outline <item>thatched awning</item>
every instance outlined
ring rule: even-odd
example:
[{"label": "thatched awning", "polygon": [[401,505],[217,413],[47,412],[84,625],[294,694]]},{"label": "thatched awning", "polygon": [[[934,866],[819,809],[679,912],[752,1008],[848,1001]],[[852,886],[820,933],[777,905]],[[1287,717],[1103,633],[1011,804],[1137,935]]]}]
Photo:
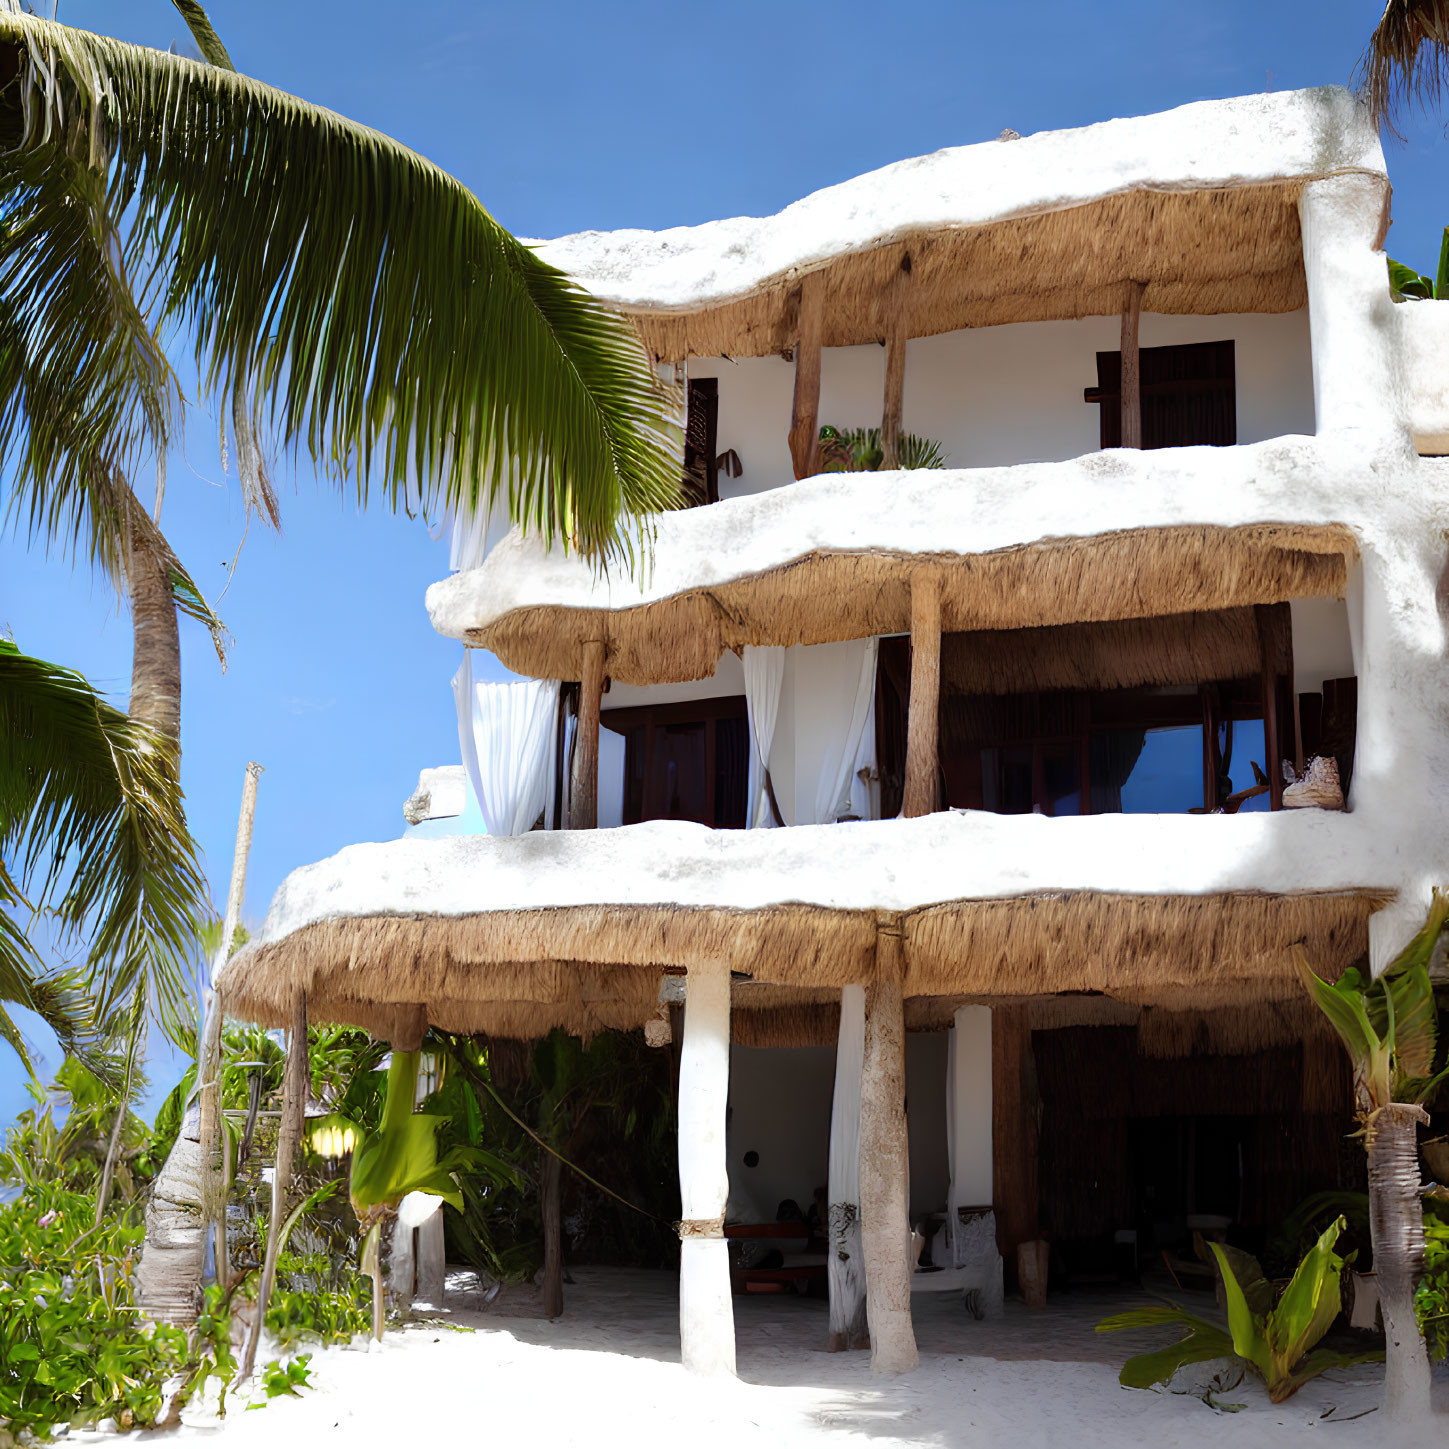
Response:
[{"label": "thatched awning", "polygon": [[660,976],[724,958],[756,988],[827,990],[872,979],[881,926],[901,932],[907,996],[979,999],[1104,992],[1122,1001],[1211,1005],[1294,994],[1289,947],[1300,942],[1323,971],[1337,971],[1367,951],[1367,917],[1393,894],[1342,873],[1373,843],[1354,834],[1352,817],[1304,814],[1248,817],[1108,816],[1058,820],[949,813],[913,820],[747,832],[714,832],[675,822],[513,839],[463,838],[356,847],[288,879],[260,936],[227,965],[219,981],[229,1014],[269,1024],[281,1023],[299,989],[316,1019],[351,1022],[386,1035],[399,1014],[419,1005],[438,1027],[501,1036],[537,1036],[557,1025],[576,1032],[640,1025],[656,1013]]},{"label": "thatched awning", "polygon": [[[598,576],[587,564],[511,534],[476,568],[435,584],[427,591],[430,616],[438,631],[491,650],[512,670],[536,677],[578,679],[584,640],[605,640],[609,676],[633,685],[709,677],[722,653],[749,644],[807,645],[908,630],[910,578],[923,566],[940,570],[942,627],[949,631],[985,631],[1143,619],[1341,595],[1358,552],[1351,509],[1362,509],[1354,457],[1312,438],[1286,438],[1242,447],[1105,452],[1059,463],[963,471],[826,475],[761,494],[662,516],[652,565],[641,580]],[[1262,516],[1263,477],[1303,479],[1300,499],[1312,517]]]},{"label": "thatched awning", "polygon": [[1359,170],[1386,179],[1377,139],[1346,91],[1323,89],[1193,104],[1159,115],[946,150],[901,162],[818,192],[768,218],[739,218],[658,232],[585,233],[539,244],[543,256],[635,320],[650,352],[665,362],[700,356],[764,356],[793,346],[801,277],[820,273],[830,301],[821,342],[832,347],[879,341],[885,330],[881,302],[905,255],[911,259],[911,336],[925,336],[966,327],[1116,313],[1127,281],[1146,282],[1143,310],[1160,313],[1280,312],[1306,305],[1297,202],[1305,181]]}]

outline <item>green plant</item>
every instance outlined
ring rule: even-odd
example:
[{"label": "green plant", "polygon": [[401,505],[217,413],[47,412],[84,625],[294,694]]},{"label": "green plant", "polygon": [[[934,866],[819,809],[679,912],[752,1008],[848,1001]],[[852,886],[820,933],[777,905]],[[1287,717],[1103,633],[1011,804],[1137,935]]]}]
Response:
[{"label": "green plant", "polygon": [[309,1354],[299,1354],[288,1360],[272,1360],[263,1370],[262,1381],[268,1400],[281,1396],[300,1397],[300,1389],[312,1387]]},{"label": "green plant", "polygon": [[[831,425],[821,426],[819,436],[822,472],[879,471],[884,463],[884,450],[880,428],[841,429]],[[904,470],[945,468],[946,454],[939,443],[910,433],[901,433],[897,444],[898,466]]]},{"label": "green plant", "polygon": [[[132,1293],[132,1275],[141,1229],[110,1218],[95,1227],[93,1198],[53,1184],[39,1184],[0,1209],[0,1364],[0,1430],[46,1437],[59,1425],[113,1419],[124,1429],[173,1420],[181,1403],[213,1376],[227,1377],[232,1372],[224,1301],[213,1295],[194,1336],[162,1324],[143,1333]],[[181,1389],[168,1394],[167,1382],[180,1379]]]},{"label": "green plant", "polygon": [[1443,234],[1437,272],[1434,277],[1418,273],[1411,268],[1392,259],[1387,261],[1391,293],[1395,301],[1442,300],[1449,299],[1449,227],[1446,227]]},{"label": "green plant", "polygon": [[1429,1412],[1430,1372],[1413,1304],[1425,1258],[1424,1216],[1420,1195],[1417,1126],[1429,1118],[1425,1109],[1449,1074],[1440,1057],[1437,1008],[1429,968],[1441,936],[1449,922],[1449,894],[1436,887],[1424,925],[1379,976],[1373,979],[1350,967],[1331,985],[1311,971],[1301,947],[1292,948],[1300,978],[1345,1045],[1352,1061],[1358,1110],[1366,1152],[1374,1265],[1389,1351],[1386,1375],[1386,1408],[1391,1417],[1419,1417]]},{"label": "green plant", "polygon": [[[357,1335],[367,1333],[372,1325],[371,1289],[360,1275],[354,1275],[354,1287],[349,1291],[337,1291],[320,1288],[297,1291],[281,1288],[274,1289],[265,1318],[266,1331],[281,1348],[289,1350],[302,1341],[313,1340],[326,1344],[350,1342]],[[279,1264],[279,1277],[284,1269]]]},{"label": "green plant", "polygon": [[1449,1359],[1449,1217],[1441,1216],[1441,1208],[1445,1207],[1443,1198],[1431,1198],[1426,1203],[1424,1228],[1426,1243],[1424,1271],[1415,1294],[1415,1311],[1430,1357],[1437,1360]]},{"label": "green plant", "polygon": [[1328,1227],[1300,1263],[1291,1281],[1277,1298],[1255,1258],[1219,1244],[1209,1244],[1220,1269],[1227,1300],[1229,1325],[1226,1329],[1175,1304],[1136,1309],[1107,1318],[1097,1325],[1098,1333],[1182,1324],[1189,1331],[1175,1344],[1128,1359],[1118,1378],[1125,1387],[1146,1388],[1168,1381],[1182,1366],[1235,1355],[1263,1381],[1274,1404],[1283,1401],[1311,1378],[1331,1368],[1382,1359],[1382,1353],[1345,1354],[1315,1348],[1340,1311],[1340,1278],[1345,1262],[1333,1249],[1345,1221],[1339,1217]]}]

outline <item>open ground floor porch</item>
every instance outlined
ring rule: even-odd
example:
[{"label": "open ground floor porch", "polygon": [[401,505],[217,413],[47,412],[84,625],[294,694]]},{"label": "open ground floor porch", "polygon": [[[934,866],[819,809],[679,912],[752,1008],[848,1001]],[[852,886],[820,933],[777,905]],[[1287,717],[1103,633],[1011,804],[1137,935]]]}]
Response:
[{"label": "open ground floor porch", "polygon": [[[312,1361],[315,1391],[257,1414],[233,1412],[223,1433],[228,1444],[342,1442],[356,1445],[465,1442],[655,1446],[830,1445],[1012,1446],[1016,1449],[1115,1449],[1119,1445],[1225,1446],[1330,1442],[1345,1449],[1389,1444],[1379,1405],[1383,1370],[1375,1365],[1323,1375],[1278,1407],[1250,1380],[1221,1397],[1244,1408],[1224,1415],[1191,1395],[1124,1390],[1116,1379],[1123,1358],[1154,1343],[1147,1335],[1096,1335],[1093,1327],[1104,1315],[1153,1298],[1168,1282],[1117,1291],[1094,1288],[1061,1293],[1037,1311],[1009,1298],[1002,1318],[976,1322],[951,1295],[916,1295],[911,1307],[921,1359],[917,1373],[892,1380],[870,1374],[868,1354],[825,1352],[828,1305],[802,1296],[750,1295],[736,1300],[737,1378],[701,1378],[680,1368],[677,1276],[665,1271],[575,1268],[564,1318],[547,1321],[535,1288],[504,1289],[487,1304],[471,1274],[451,1273],[443,1311],[422,1310],[412,1325],[390,1334],[379,1348],[324,1349]],[[216,1421],[202,1408],[189,1412],[182,1438],[216,1437]],[[1435,1385],[1436,1409],[1449,1416],[1449,1376],[1441,1369]],[[1210,1308],[1211,1296],[1188,1292],[1183,1301]]]}]

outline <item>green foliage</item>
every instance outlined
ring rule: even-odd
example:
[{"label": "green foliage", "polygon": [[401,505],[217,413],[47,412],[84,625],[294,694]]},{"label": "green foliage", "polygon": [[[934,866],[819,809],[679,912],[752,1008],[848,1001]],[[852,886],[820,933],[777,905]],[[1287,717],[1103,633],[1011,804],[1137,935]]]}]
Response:
[{"label": "green foliage", "polygon": [[268,1400],[281,1396],[300,1397],[300,1389],[311,1387],[310,1354],[300,1354],[288,1360],[273,1360],[263,1369],[262,1382]]},{"label": "green foliage", "polygon": [[[0,1142],[0,1184],[23,1188],[52,1182],[72,1192],[93,1191],[99,1180],[119,1095],[74,1058],[65,1058],[48,1088],[30,1082],[28,1089],[35,1106],[18,1114]],[[122,1202],[131,1202],[159,1168],[160,1162],[152,1150],[152,1135],[143,1122],[128,1110],[123,1130],[116,1179]],[[137,1093],[144,1088],[143,1080],[132,1083]]]},{"label": "green foliage", "polygon": [[1436,944],[1449,921],[1449,894],[1436,887],[1425,925],[1379,977],[1369,979],[1351,967],[1331,986],[1312,971],[1300,946],[1292,948],[1301,979],[1350,1052],[1364,1111],[1373,1112],[1393,1102],[1422,1103],[1430,1101],[1449,1073],[1449,1069],[1436,1062],[1438,1050],[1437,1011],[1429,968]]},{"label": "green foliage", "polygon": [[1341,1243],[1351,1247],[1360,1271],[1366,1271],[1371,1260],[1371,1238],[1367,1192],[1335,1189],[1312,1194],[1297,1205],[1270,1238],[1264,1252],[1264,1263],[1271,1276],[1288,1276],[1307,1252],[1311,1249],[1329,1222],[1342,1216],[1346,1225]]},{"label": "green foliage", "polygon": [[1169,1381],[1183,1365],[1235,1355],[1263,1380],[1273,1403],[1282,1402],[1311,1378],[1331,1368],[1382,1359],[1382,1353],[1344,1354],[1315,1348],[1340,1311],[1339,1283],[1345,1261],[1333,1249],[1345,1221],[1339,1217],[1323,1232],[1277,1300],[1257,1261],[1247,1254],[1215,1243],[1210,1245],[1222,1274],[1228,1308],[1229,1330],[1174,1305],[1146,1308],[1115,1315],[1097,1324],[1098,1333],[1180,1324],[1188,1330],[1175,1344],[1130,1358],[1118,1377],[1125,1387],[1146,1388]]},{"label": "green foliage", "polygon": [[112,1418],[124,1428],[155,1424],[169,1413],[165,1383],[179,1376],[185,1393],[195,1392],[212,1374],[227,1376],[232,1371],[227,1330],[219,1298],[211,1298],[193,1346],[184,1332],[161,1324],[142,1333],[132,1291],[132,1276],[142,1234],[140,1227],[109,1220],[94,1228],[94,1198],[42,1183],[0,1209],[0,1360],[6,1371],[0,1378],[0,1430],[46,1437],[56,1426]]},{"label": "green foliage", "polygon": [[[372,1288],[361,1274],[352,1274],[353,1286],[347,1291],[313,1288],[297,1290],[275,1287],[268,1306],[265,1321],[266,1331],[281,1348],[289,1351],[302,1341],[315,1340],[324,1344],[343,1343],[370,1331],[372,1324]],[[289,1254],[287,1259],[279,1260],[279,1279],[309,1276],[306,1261]],[[327,1259],[322,1259],[321,1271],[327,1271]]]},{"label": "green foliage", "polygon": [[[819,437],[823,472],[879,471],[885,462],[880,428],[841,429],[831,425],[821,426]],[[945,468],[946,455],[938,442],[909,433],[901,433],[898,443],[899,467],[904,470]]]},{"label": "green foliage", "polygon": [[209,910],[196,847],[186,827],[174,743],[104,701],[79,674],[21,653],[13,641],[0,640],[0,841],[0,920],[11,928],[0,927],[0,999],[33,1005],[32,985],[46,977],[34,953],[3,908],[23,905],[48,912],[63,932],[84,934],[88,942],[87,973],[101,1020],[113,1015],[118,1005],[144,990],[171,1035],[192,1015],[189,969],[199,924]]},{"label": "green foliage", "polygon": [[[7,155],[8,207],[43,219],[0,248],[0,294],[13,298],[24,335],[102,336],[103,346],[78,348],[75,369],[51,368],[53,388],[28,396],[23,414],[0,429],[0,453],[28,461],[38,490],[74,452],[52,422],[57,398],[81,391],[94,435],[128,441],[115,461],[127,471],[167,430],[164,378],[143,389],[119,386],[111,359],[126,341],[165,362],[134,302],[107,328],[117,293],[150,300],[158,330],[189,329],[204,390],[238,436],[238,454],[251,453],[264,423],[286,451],[302,446],[325,476],[381,486],[398,507],[424,489],[424,508],[505,505],[517,522],[599,558],[629,557],[640,535],[638,519],[678,501],[679,482],[669,404],[630,325],[506,233],[462,184],[389,138],[236,73],[17,13],[0,13],[0,37],[17,58],[0,143]],[[55,233],[87,264],[73,269],[56,264]],[[220,61],[209,34],[192,27],[209,60]],[[126,285],[107,290],[94,281],[112,273]]]},{"label": "green foliage", "polygon": [[1449,299],[1449,226],[1443,232],[1437,274],[1432,278],[1392,259],[1387,261],[1391,292],[1395,301],[1442,300]]},{"label": "green foliage", "polygon": [[392,1207],[411,1191],[434,1194],[461,1211],[462,1200],[453,1174],[467,1163],[466,1149],[455,1149],[440,1160],[437,1149],[437,1132],[444,1119],[434,1115],[413,1112],[418,1066],[418,1052],[393,1052],[388,1072],[386,1097],[379,1129],[366,1135],[353,1152],[350,1192],[354,1209],[365,1222],[373,1209]]},{"label": "green foliage", "polygon": [[1449,1359],[1449,1205],[1442,1199],[1431,1198],[1426,1201],[1424,1229],[1426,1242],[1424,1270],[1416,1291],[1415,1309],[1430,1357],[1437,1360]]}]

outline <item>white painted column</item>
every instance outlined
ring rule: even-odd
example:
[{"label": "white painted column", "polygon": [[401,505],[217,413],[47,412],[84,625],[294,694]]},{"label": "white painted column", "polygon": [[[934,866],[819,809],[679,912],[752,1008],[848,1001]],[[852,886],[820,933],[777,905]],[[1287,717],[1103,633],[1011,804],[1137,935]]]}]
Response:
[{"label": "white painted column", "polygon": [[728,1193],[726,1146],[730,1025],[730,969],[727,961],[689,967],[679,1070],[678,1145],[682,1208],[680,1306],[681,1359],[685,1369],[701,1374],[734,1374],[735,1342],[728,1259],[723,1229]]},{"label": "white painted column", "polygon": [[1390,431],[1399,433],[1398,444],[1406,455],[1412,450],[1406,418],[1395,417],[1401,409],[1395,377],[1393,308],[1381,246],[1387,203],[1387,184],[1380,178],[1352,173],[1306,183],[1299,204],[1309,316],[1317,434],[1358,431],[1370,436]]},{"label": "white painted column", "polygon": [[865,987],[853,984],[842,989],[830,1139],[828,1205],[829,1351],[870,1347],[866,1308],[866,1284],[860,1220],[860,1160],[861,1096],[865,1035]]},{"label": "white painted column", "polygon": [[867,1311],[874,1372],[895,1374],[910,1371],[919,1364],[911,1314],[910,1226],[906,1197],[908,1158],[905,1095],[902,944],[898,929],[877,932],[877,980],[867,987],[862,1081],[860,1175],[863,1247],[867,1280]]},{"label": "white painted column", "polygon": [[990,1207],[993,1200],[992,1083],[991,1009],[984,1006],[965,1006],[956,1010],[949,1045],[947,1084],[947,1122],[950,1180],[948,1201],[951,1236],[954,1249],[959,1223],[959,1207]]}]

